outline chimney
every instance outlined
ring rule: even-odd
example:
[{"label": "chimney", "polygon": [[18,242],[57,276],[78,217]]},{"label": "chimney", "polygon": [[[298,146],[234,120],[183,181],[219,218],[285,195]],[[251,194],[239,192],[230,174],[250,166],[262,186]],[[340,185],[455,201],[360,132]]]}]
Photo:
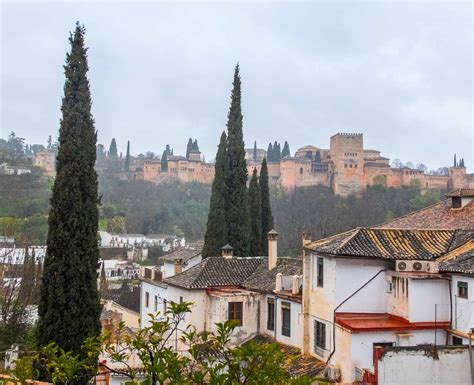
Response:
[{"label": "chimney", "polygon": [[227,259],[231,259],[233,256],[233,247],[228,244],[227,244],[221,248],[221,253],[222,257],[226,258]]},{"label": "chimney", "polygon": [[303,248],[311,242],[311,236],[312,236],[311,232],[303,232],[301,236],[302,242],[302,246]]},{"label": "chimney", "polygon": [[174,273],[175,275],[181,273],[182,271],[182,260],[180,259],[176,259],[174,265]]},{"label": "chimney", "polygon": [[268,232],[268,269],[271,270],[277,266],[277,257],[278,259],[277,249],[278,233],[273,229]]},{"label": "chimney", "polygon": [[275,287],[275,291],[281,291],[282,289],[282,280],[283,278],[282,273],[277,273],[276,276]]},{"label": "chimney", "polygon": [[292,278],[292,294],[295,295],[299,293],[300,289],[300,278],[298,275],[294,275]]}]

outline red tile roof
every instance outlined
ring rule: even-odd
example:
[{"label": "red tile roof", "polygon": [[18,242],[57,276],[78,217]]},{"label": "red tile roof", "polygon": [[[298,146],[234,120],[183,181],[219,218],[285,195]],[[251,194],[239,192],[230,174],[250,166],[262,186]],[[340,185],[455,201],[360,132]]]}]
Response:
[{"label": "red tile roof", "polygon": [[352,331],[362,332],[367,331],[399,330],[401,331],[431,329],[445,329],[449,328],[449,321],[443,322],[419,322],[413,323],[403,318],[387,313],[336,313],[336,323],[343,327]]}]

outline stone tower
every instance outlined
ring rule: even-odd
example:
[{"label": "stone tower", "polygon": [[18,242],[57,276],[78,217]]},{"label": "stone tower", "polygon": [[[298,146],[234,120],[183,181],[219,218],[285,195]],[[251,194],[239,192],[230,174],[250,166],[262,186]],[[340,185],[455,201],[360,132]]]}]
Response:
[{"label": "stone tower", "polygon": [[339,133],[330,137],[330,156],[333,163],[334,171],[332,186],[335,193],[339,195],[347,195],[360,192],[364,187],[364,168],[363,135],[356,133]]}]

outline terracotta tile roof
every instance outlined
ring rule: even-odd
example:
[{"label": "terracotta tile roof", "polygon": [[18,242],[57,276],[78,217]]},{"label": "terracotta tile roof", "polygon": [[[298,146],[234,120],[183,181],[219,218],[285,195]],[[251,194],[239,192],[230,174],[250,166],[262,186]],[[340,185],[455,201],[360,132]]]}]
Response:
[{"label": "terracotta tile roof", "polygon": [[474,240],[472,240],[455,249],[449,253],[444,256],[440,259],[439,270],[443,272],[461,273],[463,274],[474,275]]},{"label": "terracotta tile roof", "polygon": [[474,197],[474,189],[464,189],[460,188],[452,191],[447,194],[446,193],[446,197]]},{"label": "terracotta tile roof", "polygon": [[201,254],[202,250],[202,248],[198,248],[200,249],[181,249],[168,254],[161,257],[159,259],[163,261],[173,262],[179,260],[180,260],[184,263],[185,263],[189,260]]},{"label": "terracotta tile roof", "polygon": [[412,260],[416,259],[429,260],[435,259],[449,252],[453,247],[461,244],[472,236],[472,232],[449,230],[422,230],[390,229],[356,228],[356,229],[328,238],[318,241],[313,242],[306,246],[306,249],[318,253],[336,256],[376,258],[381,259],[397,259]]},{"label": "terracotta tile roof", "polygon": [[449,326],[449,322],[410,322],[403,318],[387,313],[336,313],[336,323],[352,331],[356,331],[360,332],[367,331],[402,330],[443,329],[447,329]]},{"label": "terracotta tile roof", "polygon": [[257,268],[253,274],[243,281],[242,286],[246,289],[267,292],[272,292],[275,288],[276,273],[280,273],[284,276],[302,275],[303,269],[302,264],[302,260],[298,258],[279,257],[277,261],[277,265],[273,270],[268,270],[267,260],[265,257],[265,263],[263,263]]},{"label": "terracotta tile roof", "polygon": [[457,209],[452,209],[451,204],[451,199],[447,199],[439,203],[392,220],[374,227],[387,228],[410,229],[459,229],[474,230],[474,201],[467,203],[464,207]]},{"label": "terracotta tile roof", "polygon": [[235,257],[231,258],[215,257],[211,257],[205,259],[198,264],[183,272],[163,280],[164,283],[171,285],[189,289],[204,289],[215,286],[238,286],[253,273],[262,263],[266,263],[266,259],[262,257],[248,258],[241,258]]},{"label": "terracotta tile roof", "polygon": [[[295,347],[277,342],[280,349],[285,355],[283,366],[290,376],[295,377],[307,376],[311,378],[321,376],[325,368],[326,364],[314,357],[309,355],[302,355],[300,348]],[[276,342],[267,336],[259,335],[250,340],[255,342],[258,344],[270,344]]]}]

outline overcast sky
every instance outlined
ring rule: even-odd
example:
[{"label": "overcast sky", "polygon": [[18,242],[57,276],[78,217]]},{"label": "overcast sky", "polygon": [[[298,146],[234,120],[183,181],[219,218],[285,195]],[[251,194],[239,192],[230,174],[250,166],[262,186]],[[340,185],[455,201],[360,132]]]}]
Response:
[{"label": "overcast sky", "polygon": [[99,141],[108,147],[112,136],[116,138],[119,150],[125,152],[127,139],[131,141],[131,153],[150,151],[161,153],[168,142],[177,154],[183,154],[189,137],[197,138],[201,149],[208,160],[214,158],[219,137],[225,126],[234,67],[237,61],[241,65],[245,143],[250,148],[256,139],[259,147],[266,148],[269,141],[289,141],[292,152],[306,144],[328,147],[330,135],[339,132],[362,132],[365,147],[381,150],[383,155],[405,161],[422,162],[433,168],[451,164],[454,152],[465,158],[469,171],[473,172],[474,150],[473,135],[473,13],[471,2],[379,3],[375,2],[251,3],[76,2],[67,4],[56,2],[1,2],[1,138],[13,130],[30,143],[46,143],[47,135],[57,136],[64,75],[62,66],[69,46],[68,35],[78,19],[86,28],[93,109]]}]

